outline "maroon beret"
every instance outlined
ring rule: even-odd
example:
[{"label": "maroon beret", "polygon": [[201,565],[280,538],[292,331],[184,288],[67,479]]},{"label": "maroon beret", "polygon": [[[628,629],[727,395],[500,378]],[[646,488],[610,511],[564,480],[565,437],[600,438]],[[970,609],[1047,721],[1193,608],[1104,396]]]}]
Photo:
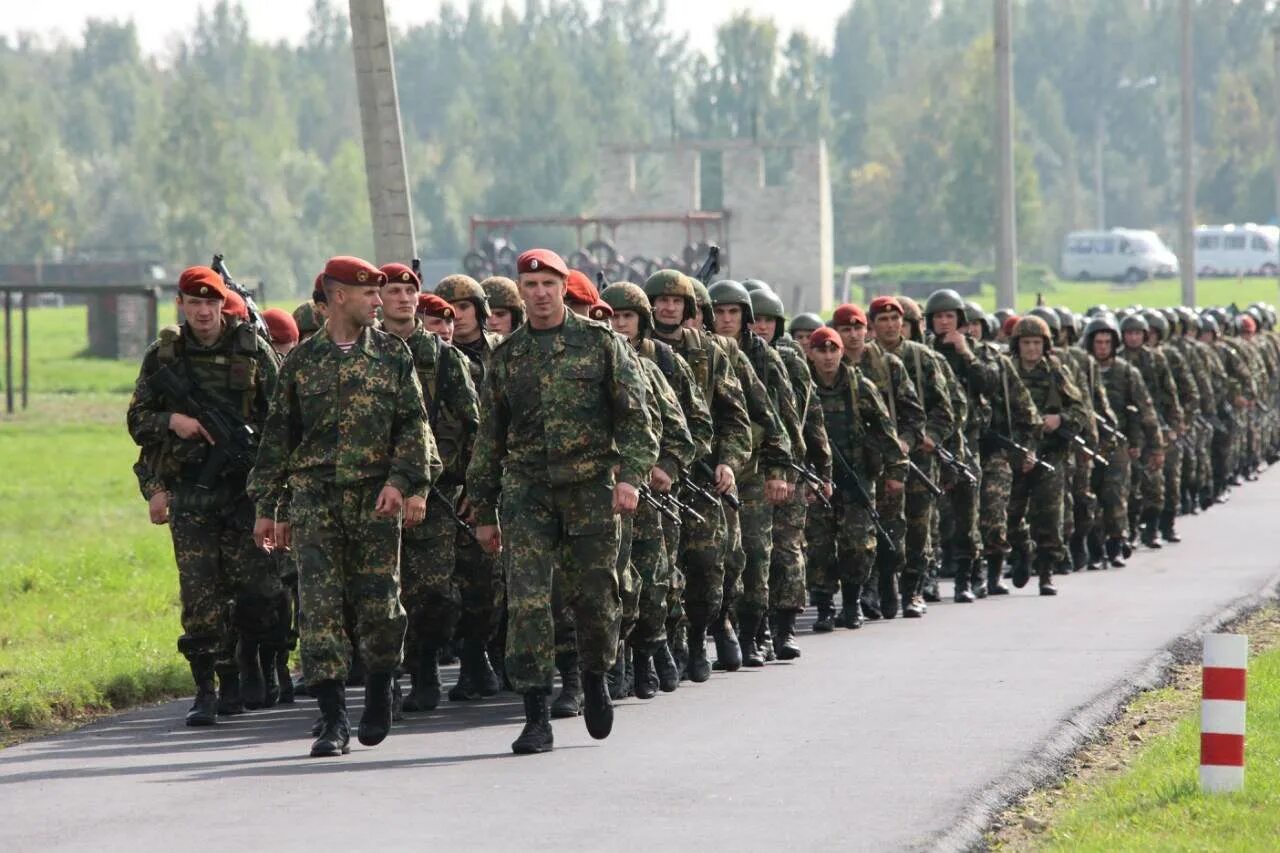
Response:
[{"label": "maroon beret", "polygon": [[194,266],[186,269],[181,274],[178,281],[178,288],[180,292],[189,296],[200,298],[226,300],[229,293],[220,275],[209,267],[199,266]]},{"label": "maroon beret", "polygon": [[365,287],[369,286],[380,287],[386,283],[386,275],[380,270],[368,262],[356,257],[346,256],[338,256],[329,259],[325,264],[324,273],[325,278],[343,284],[358,287]]},{"label": "maroon beret", "polygon": [[416,313],[448,320],[454,319],[455,311],[452,305],[441,297],[433,293],[421,293],[418,298]]},{"label": "maroon beret", "polygon": [[567,265],[559,255],[549,249],[529,249],[517,257],[517,273],[525,273],[549,270],[567,278],[570,274]]},{"label": "maroon beret", "polygon": [[300,335],[298,326],[292,315],[280,308],[268,308],[261,314],[268,328],[272,343],[298,343]]},{"label": "maroon beret", "polygon": [[408,283],[413,285],[416,290],[421,290],[421,282],[419,276],[407,265],[397,262],[381,265],[380,270],[386,277],[386,284],[399,283]]}]

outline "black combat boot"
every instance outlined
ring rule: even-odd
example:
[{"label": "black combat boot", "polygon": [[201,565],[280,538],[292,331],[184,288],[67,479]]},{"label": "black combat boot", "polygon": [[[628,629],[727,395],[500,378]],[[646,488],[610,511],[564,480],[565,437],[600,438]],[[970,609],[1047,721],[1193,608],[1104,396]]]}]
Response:
[{"label": "black combat boot", "polygon": [[218,699],[214,684],[215,672],[213,655],[200,655],[190,661],[190,668],[196,688],[194,701],[185,718],[185,724],[191,728],[215,725],[218,712]]},{"label": "black combat boot", "polygon": [[988,590],[987,581],[984,564],[980,557],[968,560],[970,581],[970,587],[976,599],[982,599],[988,597]]},{"label": "black combat boot", "polygon": [[243,714],[245,710],[244,704],[241,698],[239,672],[235,665],[222,664],[216,668],[219,686],[217,713],[224,716]]},{"label": "black combat boot", "polygon": [[773,628],[772,623],[776,622],[776,612],[771,612],[766,617],[761,619],[755,635],[756,646],[761,652],[766,663],[776,661],[776,655],[773,645]]},{"label": "black combat boot", "polygon": [[486,644],[479,641],[469,644],[475,646],[474,659],[472,667],[472,685],[482,698],[496,696],[503,688],[503,679],[494,667]]},{"label": "black combat boot", "polygon": [[716,668],[731,672],[737,671],[743,664],[743,656],[744,652],[734,628],[726,611],[713,627],[713,638],[715,642],[717,659]]},{"label": "black combat boot", "polygon": [[742,666],[753,668],[763,667],[765,662],[763,653],[756,641],[756,633],[758,626],[758,622],[763,616],[755,613],[739,614],[739,626],[738,637],[739,645],[742,651]]},{"label": "black combat boot", "polygon": [[632,668],[634,683],[634,696],[639,699],[647,700],[652,698],[656,695],[657,685],[657,677],[654,667],[653,655],[648,649],[640,644],[631,644],[632,656]]},{"label": "black combat boot", "polygon": [[815,601],[817,612],[817,617],[811,629],[816,633],[829,633],[834,630],[836,613],[831,596],[824,593],[822,596],[815,596]]},{"label": "black combat boot", "polygon": [[245,708],[249,710],[255,710],[264,707],[266,690],[259,652],[259,641],[240,638],[236,648],[236,657],[240,680],[240,696]]},{"label": "black combat boot", "polygon": [[364,746],[375,746],[382,742],[389,733],[392,721],[392,690],[391,685],[393,676],[390,671],[370,671],[366,673],[365,702],[364,709],[358,729],[358,739]]},{"label": "black combat boot", "polygon": [[971,587],[971,561],[966,559],[959,558],[955,559],[954,596],[955,603],[973,603],[977,597]]},{"label": "black combat boot", "polygon": [[625,698],[628,694],[627,689],[627,677],[629,657],[626,642],[619,642],[618,648],[613,667],[606,674],[606,681],[610,698],[615,701]]},{"label": "black combat boot", "polygon": [[1175,517],[1173,511],[1166,511],[1161,514],[1160,521],[1160,533],[1165,542],[1172,544],[1176,544],[1182,542],[1181,538],[1177,535],[1175,528]]},{"label": "black combat boot", "polygon": [[1039,594],[1042,596],[1055,596],[1059,593],[1053,583],[1053,577],[1054,573],[1051,560],[1046,559],[1038,559],[1037,573],[1039,582]]},{"label": "black combat boot", "polygon": [[887,620],[896,618],[899,614],[899,595],[898,577],[892,571],[882,570],[876,582],[878,590],[881,614],[883,618]]},{"label": "black combat boot", "polygon": [[310,691],[317,700],[321,714],[317,736],[310,749],[310,757],[333,757],[349,753],[350,732],[345,699],[345,692],[343,684],[336,680],[330,679],[311,686]]},{"label": "black combat boot", "polygon": [[784,610],[777,613],[777,629],[774,634],[773,645],[777,659],[783,661],[795,660],[801,657],[801,650],[798,644],[795,628],[798,612],[794,610]]},{"label": "black combat boot", "polygon": [[695,683],[704,683],[710,678],[711,669],[706,650],[706,627],[705,623],[690,621],[688,639],[689,657],[687,667],[688,678]]},{"label": "black combat boot", "polygon": [[278,651],[275,647],[264,644],[259,644],[259,659],[264,685],[264,707],[273,707],[281,701],[281,685],[276,666]]},{"label": "black combat boot", "polygon": [[483,642],[473,638],[464,638],[456,684],[448,691],[448,697],[451,702],[471,701],[480,698],[478,687],[474,682],[473,673],[475,662],[475,654],[472,647],[479,645],[483,650]]},{"label": "black combat boot", "polygon": [[668,648],[676,667],[679,681],[689,680],[688,670],[690,654],[689,647],[689,630],[687,621],[681,620],[669,622],[668,629]]},{"label": "black combat boot", "polygon": [[1144,546],[1153,549],[1160,549],[1163,547],[1158,538],[1159,515],[1159,511],[1155,510],[1148,510],[1143,513],[1143,521],[1141,533],[1141,541]]},{"label": "black combat boot", "polygon": [[674,692],[678,687],[680,679],[680,671],[678,663],[667,642],[659,642],[652,649],[652,660],[657,679],[659,689],[663,692]]},{"label": "black combat boot", "polygon": [[602,740],[608,737],[612,729],[614,713],[608,692],[604,673],[585,672],[583,676],[584,709],[583,714],[588,732],[593,739]]},{"label": "black combat boot", "polygon": [[1031,549],[1027,547],[1014,552],[1010,575],[1012,583],[1015,588],[1024,588],[1030,579],[1032,558]]},{"label": "black combat boot", "polygon": [[1106,556],[1102,529],[1095,526],[1089,533],[1086,539],[1087,551],[1087,570],[1092,571],[1103,569],[1103,562]]},{"label": "black combat boot", "polygon": [[555,665],[561,676],[561,689],[551,704],[550,713],[553,718],[571,718],[582,714],[582,686],[577,649],[566,652],[555,653]]},{"label": "black combat boot", "polygon": [[1123,568],[1126,564],[1125,559],[1122,554],[1125,540],[1121,537],[1114,537],[1106,540],[1105,547],[1107,565],[1113,568]]},{"label": "black combat boot", "polygon": [[930,562],[925,570],[920,588],[920,595],[926,603],[938,603],[942,600],[938,581],[939,575],[939,565],[935,562]]},{"label": "black combat boot", "polygon": [[986,558],[987,570],[987,587],[989,596],[999,596],[1011,594],[1009,588],[1003,584],[1004,560],[1004,554],[988,554]]},{"label": "black combat boot", "polygon": [[352,656],[345,683],[346,686],[364,686],[365,683],[366,673],[364,662],[359,650],[358,642],[353,642],[353,647]]},{"label": "black combat boot", "polygon": [[[859,599],[860,609],[863,619],[867,621],[878,621],[885,618],[885,609],[891,603],[882,599],[878,586],[874,586],[870,583],[865,583],[860,586],[861,592]],[[897,602],[895,597],[892,603],[895,616],[896,614]]]},{"label": "black combat boot", "polygon": [[862,585],[842,581],[842,607],[835,620],[835,626],[853,630],[861,628],[864,623],[862,606],[863,602]]},{"label": "black combat boot", "polygon": [[554,741],[548,704],[548,693],[544,688],[523,693],[525,717],[525,725],[517,739],[512,744],[512,751],[516,754],[536,754],[550,751],[553,747]]},{"label": "black combat boot", "polygon": [[1070,536],[1069,545],[1069,552],[1072,571],[1078,572],[1083,570],[1089,565],[1088,551],[1086,545],[1086,538],[1084,533],[1078,530]]},{"label": "black combat boot", "polygon": [[921,618],[925,615],[926,609],[924,601],[918,590],[922,580],[921,574],[915,572],[903,571],[900,584],[901,590],[902,614],[904,618]]},{"label": "black combat boot", "polygon": [[438,708],[441,696],[441,684],[439,668],[439,649],[423,644],[420,650],[417,666],[411,676],[411,690],[402,703],[402,709],[407,712],[429,711]]},{"label": "black combat boot", "polygon": [[289,649],[277,649],[274,664],[280,689],[279,703],[284,704],[293,704],[295,700],[295,688],[289,666]]}]

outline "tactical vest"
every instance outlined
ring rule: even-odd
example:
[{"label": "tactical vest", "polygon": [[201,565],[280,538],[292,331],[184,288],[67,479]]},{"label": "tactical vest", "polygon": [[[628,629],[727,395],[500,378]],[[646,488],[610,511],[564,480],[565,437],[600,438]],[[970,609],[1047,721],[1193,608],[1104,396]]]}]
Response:
[{"label": "tactical vest", "polygon": [[[215,350],[187,348],[180,327],[171,325],[161,329],[158,339],[157,358],[160,366],[171,366],[182,373],[207,396],[232,405],[236,415],[247,421],[251,419],[258,380],[258,366],[255,356],[260,345],[255,328],[250,323],[238,323],[232,329],[227,341]],[[169,401],[176,409],[177,401]]]}]

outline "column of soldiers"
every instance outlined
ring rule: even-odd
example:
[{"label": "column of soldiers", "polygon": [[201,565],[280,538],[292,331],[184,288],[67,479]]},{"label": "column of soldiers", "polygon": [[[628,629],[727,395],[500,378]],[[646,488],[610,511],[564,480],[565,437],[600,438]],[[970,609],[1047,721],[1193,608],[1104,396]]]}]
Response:
[{"label": "column of soldiers", "polygon": [[[293,316],[274,309],[257,318],[211,268],[191,267],[178,279],[180,324],[164,329],[145,356],[127,421],[141,452],[135,471],[153,523],[169,525],[178,567],[183,631],[177,646],[190,664],[196,695],[185,722],[193,727],[309,693],[319,704],[311,755],[332,757],[350,751],[346,687],[365,688],[358,740],[376,746],[400,716],[513,691],[522,697],[526,724],[511,749],[523,755],[553,748],[552,718],[581,716],[595,739],[611,733],[614,700],[651,697],[726,671],[801,658],[796,619],[811,605],[819,634],[881,620],[922,618],[949,576],[957,604],[1007,594],[1036,578],[1040,595],[1055,596],[1063,574],[1124,566],[1136,548],[1178,543],[1177,517],[1207,510],[1280,456],[1280,340],[1273,308],[1050,310],[990,315],[949,289],[935,292],[922,308],[903,295],[838,306],[829,322],[809,313],[789,319],[782,299],[762,280],[701,282],[675,269],[597,289],[553,252],[533,249],[518,258],[518,280],[449,275],[426,294],[414,266],[333,257]],[[445,695],[440,665],[458,656],[458,676]],[[289,655],[300,647],[301,679],[290,681]]]}]

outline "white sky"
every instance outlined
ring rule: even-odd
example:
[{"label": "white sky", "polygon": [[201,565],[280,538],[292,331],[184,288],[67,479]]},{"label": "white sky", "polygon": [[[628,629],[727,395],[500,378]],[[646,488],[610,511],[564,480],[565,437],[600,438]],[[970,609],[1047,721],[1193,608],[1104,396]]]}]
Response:
[{"label": "white sky", "polygon": [[[0,35],[11,37],[21,31],[78,41],[87,18],[132,19],[137,23],[143,50],[163,57],[167,54],[166,43],[173,35],[190,32],[200,8],[212,6],[212,0],[43,0],[39,2],[3,0],[0,18]],[[709,52],[714,45],[714,27],[736,11],[746,9],[759,16],[773,17],[784,34],[800,28],[829,48],[837,19],[850,6],[850,0],[668,0],[668,16],[672,29],[689,33],[694,47]],[[306,29],[311,0],[245,0],[252,34],[256,39],[297,41]],[[385,0],[393,26],[403,26],[435,18],[445,0]],[[523,9],[523,0],[483,0],[485,7],[496,11],[507,5]],[[455,0],[454,7],[466,8],[466,0]]]}]

